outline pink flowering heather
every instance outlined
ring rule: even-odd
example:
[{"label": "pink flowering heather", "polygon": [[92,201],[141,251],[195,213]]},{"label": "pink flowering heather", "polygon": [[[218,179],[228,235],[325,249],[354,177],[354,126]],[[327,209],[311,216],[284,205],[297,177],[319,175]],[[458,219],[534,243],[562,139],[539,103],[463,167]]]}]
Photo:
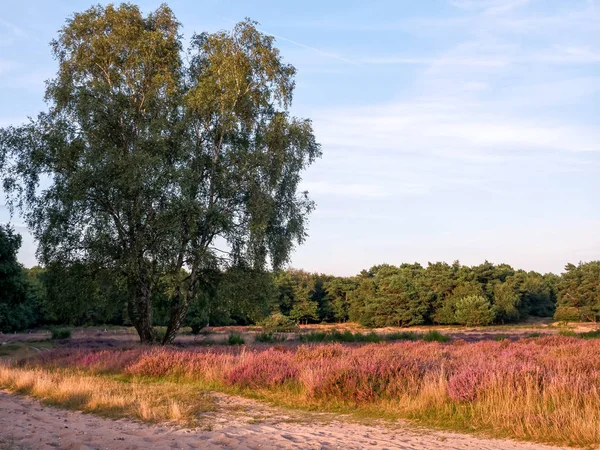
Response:
[{"label": "pink flowering heather", "polygon": [[410,342],[356,345],[327,344],[293,347],[241,349],[225,347],[189,349],[141,347],[127,350],[107,350],[93,351],[60,349],[43,354],[33,362],[38,365],[50,367],[71,367],[98,373],[120,373],[132,376],[155,377],[171,377],[212,381],[242,388],[268,388],[285,384],[295,385],[308,398],[323,400],[332,399],[364,404],[381,399],[391,400],[405,396],[418,396],[428,379],[444,379],[448,398],[458,403],[473,402],[497,392],[500,388],[515,395],[535,391],[542,395],[552,389],[577,389],[577,395],[597,394],[600,383],[600,341],[587,341],[566,337],[547,337],[513,342],[484,341],[470,344],[449,344]]}]

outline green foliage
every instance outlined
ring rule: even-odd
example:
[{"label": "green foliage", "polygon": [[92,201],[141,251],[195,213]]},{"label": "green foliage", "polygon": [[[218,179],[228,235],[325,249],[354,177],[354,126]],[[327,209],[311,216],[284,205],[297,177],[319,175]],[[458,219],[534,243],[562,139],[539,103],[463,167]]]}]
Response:
[{"label": "green foliage", "polygon": [[51,338],[52,340],[61,339],[70,339],[72,335],[72,334],[71,330],[62,328],[55,328],[51,329]]},{"label": "green foliage", "polygon": [[519,320],[519,309],[518,309],[521,298],[515,290],[513,286],[507,282],[503,283],[498,282],[493,287],[493,298],[494,300],[493,309],[496,320],[501,323],[515,321]]},{"label": "green foliage", "polygon": [[[19,206],[37,242],[41,263],[93,264],[123,276],[128,314],[143,342],[156,342],[159,338],[153,327],[153,299],[166,276],[171,284],[165,342],[172,342],[194,298],[208,287],[206,275],[230,265],[263,270],[268,262],[277,269],[288,260],[291,250],[305,239],[306,218],[315,205],[299,187],[302,172],[321,154],[309,120],[293,118],[288,111],[293,96],[295,67],[284,63],[272,37],[262,34],[250,20],[239,23],[229,32],[194,34],[184,60],[180,24],[166,4],[144,17],[137,5],[121,5],[95,6],[70,18],[51,45],[58,67],[56,76],[48,82],[45,96],[50,108],[25,126],[0,129],[0,170],[10,207]],[[249,317],[259,314],[252,308],[240,311]],[[225,242],[229,251],[219,250],[214,243]],[[40,189],[40,179],[50,182]]]},{"label": "green foliage", "polygon": [[337,330],[326,332],[314,331],[300,335],[300,340],[304,342],[337,342],[350,343],[355,342],[374,343],[386,341],[407,340],[414,341],[419,340],[423,340],[427,342],[447,342],[451,339],[447,336],[442,334],[435,330],[426,333],[402,332],[388,333],[379,335],[373,332],[369,333],[353,333],[347,330],[342,332]]},{"label": "green foliage", "polygon": [[50,263],[39,274],[39,279],[45,288],[47,313],[52,322],[77,326],[107,324],[123,324],[125,315],[124,304],[127,299],[127,290],[124,279],[117,273],[89,264],[76,262],[69,264]]},{"label": "green foliage", "polygon": [[40,304],[39,293],[34,279],[30,280],[26,270],[17,262],[17,253],[21,245],[21,237],[9,226],[0,225],[0,331],[5,332],[16,331],[29,328],[37,324],[43,319]]},{"label": "green foliage", "polygon": [[565,271],[556,283],[558,292],[557,310],[554,316],[556,320],[567,321],[583,320],[588,321],[596,321],[600,319],[600,261],[592,261],[587,263],[581,263],[578,265],[569,264],[565,267]]},{"label": "green foliage", "polygon": [[587,332],[579,333],[578,336],[579,337],[583,339],[596,339],[600,338],[600,329],[596,330]]},{"label": "green foliage", "polygon": [[554,315],[554,319],[558,321],[565,322],[574,322],[580,320],[580,313],[578,307],[570,306],[558,306]]},{"label": "green foliage", "polygon": [[258,324],[263,327],[266,332],[293,332],[298,330],[298,324],[294,321],[288,317],[280,313],[274,313]]},{"label": "green foliage", "polygon": [[423,335],[422,339],[427,342],[442,342],[442,343],[450,341],[450,337],[443,334],[436,330],[431,330]]},{"label": "green foliage", "polygon": [[574,337],[587,340],[590,339],[596,339],[600,338],[600,329],[596,330],[595,330],[587,332],[578,333],[574,331],[570,330],[562,330],[559,334],[563,336]]},{"label": "green foliage", "polygon": [[284,341],[286,339],[285,336],[279,333],[263,331],[264,332],[259,333],[255,335],[255,341],[261,343],[272,343]]},{"label": "green foliage", "polygon": [[337,330],[327,332],[311,331],[310,333],[302,334],[300,336],[300,340],[304,342],[343,342],[347,343],[354,342],[380,342],[384,339],[382,337],[374,333],[365,334],[361,333],[353,333],[347,330],[342,332]]},{"label": "green foliage", "polygon": [[421,334],[413,332],[404,331],[400,332],[396,332],[388,333],[382,336],[386,340],[392,341],[401,340],[405,340],[414,341],[419,340]]},{"label": "green foliage", "polygon": [[478,326],[489,325],[494,319],[494,314],[491,309],[489,301],[485,297],[477,295],[470,295],[456,301],[456,312],[455,310],[456,323],[468,326]]},{"label": "green foliage", "polygon": [[318,304],[315,302],[305,298],[300,300],[294,304],[294,306],[290,312],[290,318],[295,321],[302,323],[314,322],[318,320]]},{"label": "green foliage", "polygon": [[245,341],[241,335],[237,333],[230,333],[228,337],[228,341],[227,341],[229,345],[241,345],[245,344]]}]

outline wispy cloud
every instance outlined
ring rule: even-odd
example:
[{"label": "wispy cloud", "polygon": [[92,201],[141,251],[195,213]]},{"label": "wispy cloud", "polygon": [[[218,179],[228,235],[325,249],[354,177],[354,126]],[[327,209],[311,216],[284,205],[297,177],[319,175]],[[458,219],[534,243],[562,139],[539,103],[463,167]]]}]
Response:
[{"label": "wispy cloud", "polygon": [[473,67],[500,67],[504,66],[508,63],[506,60],[498,59],[474,58],[453,58],[449,57],[429,58],[418,58],[402,56],[384,56],[380,57],[366,57],[361,59],[360,62],[367,64],[384,65],[401,65],[405,64],[424,65],[435,65]]},{"label": "wispy cloud", "polygon": [[0,28],[7,30],[14,35],[21,38],[27,38],[28,34],[20,27],[11,22],[4,19],[0,18]]},{"label": "wispy cloud", "polygon": [[479,11],[486,15],[496,15],[510,12],[527,4],[530,3],[530,0],[454,0],[450,2],[455,7],[472,11]]}]

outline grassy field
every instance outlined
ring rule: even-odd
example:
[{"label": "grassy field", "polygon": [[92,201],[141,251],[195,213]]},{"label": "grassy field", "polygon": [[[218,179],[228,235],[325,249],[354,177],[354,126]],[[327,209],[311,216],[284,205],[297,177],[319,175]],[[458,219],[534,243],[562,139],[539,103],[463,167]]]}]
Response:
[{"label": "grassy field", "polygon": [[[425,334],[406,337],[400,342],[374,342],[345,333],[331,334],[313,334],[306,345],[299,342],[270,344],[180,348],[150,348],[138,346],[127,348],[99,350],[66,347],[38,353],[19,362],[5,363],[0,370],[0,386],[56,404],[111,416],[130,416],[149,421],[172,420],[192,424],[211,406],[203,393],[215,390],[261,399],[281,406],[314,410],[351,413],[357,416],[390,419],[408,419],[427,426],[464,431],[484,432],[489,435],[565,445],[591,446],[600,444],[600,341],[597,334],[528,338],[515,341],[500,339],[469,343],[459,339],[446,344],[438,335],[427,340]],[[338,339],[345,343],[326,343]]]}]

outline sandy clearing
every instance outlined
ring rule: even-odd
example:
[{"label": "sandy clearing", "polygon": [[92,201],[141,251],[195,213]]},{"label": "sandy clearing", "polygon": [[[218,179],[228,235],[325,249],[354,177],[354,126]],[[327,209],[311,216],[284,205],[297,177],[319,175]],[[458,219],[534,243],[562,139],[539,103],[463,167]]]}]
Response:
[{"label": "sandy clearing", "polygon": [[0,391],[0,449],[18,449],[53,450],[57,449],[88,450],[113,449],[117,450],[158,449],[366,449],[381,450],[385,449],[526,450],[547,450],[559,448],[542,445],[501,440],[489,440],[467,435],[423,430],[401,426],[390,428],[382,426],[373,426],[327,419],[330,415],[303,413],[292,418],[289,413],[249,400],[215,393],[218,406],[217,412],[209,414],[203,427],[195,429],[183,429],[167,425],[149,425],[126,419],[113,420],[79,412],[44,406],[37,400]]}]

